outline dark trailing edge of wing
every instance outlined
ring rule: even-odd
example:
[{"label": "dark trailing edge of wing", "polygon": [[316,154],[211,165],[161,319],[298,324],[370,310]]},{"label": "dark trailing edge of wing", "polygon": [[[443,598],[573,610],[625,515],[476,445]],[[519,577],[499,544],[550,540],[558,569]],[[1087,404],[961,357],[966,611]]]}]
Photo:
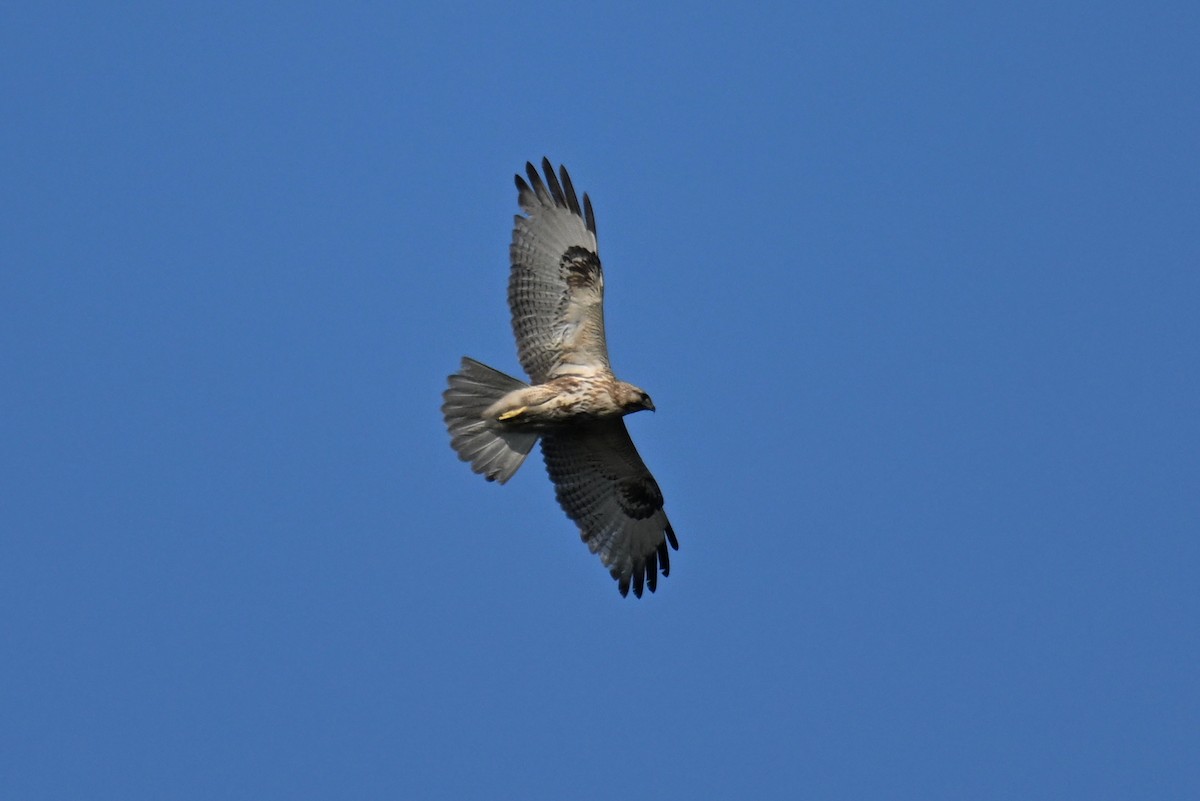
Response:
[{"label": "dark trailing edge of wing", "polygon": [[594,214],[589,196],[584,192],[582,208],[566,167],[561,165],[557,177],[548,158],[544,157],[542,161],[542,170],[545,176],[544,180],[532,163],[527,161],[526,168],[528,182],[519,174],[514,176],[519,195],[532,192],[541,203],[567,209],[584,220],[587,230],[596,236],[596,226]]}]

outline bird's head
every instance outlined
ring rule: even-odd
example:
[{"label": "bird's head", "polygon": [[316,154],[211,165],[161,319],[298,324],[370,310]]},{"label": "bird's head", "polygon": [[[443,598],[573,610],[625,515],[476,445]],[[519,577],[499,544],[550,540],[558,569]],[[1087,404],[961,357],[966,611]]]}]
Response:
[{"label": "bird's head", "polygon": [[624,413],[627,414],[643,410],[655,411],[655,407],[648,394],[643,390],[626,382],[619,382],[618,387],[617,399]]}]

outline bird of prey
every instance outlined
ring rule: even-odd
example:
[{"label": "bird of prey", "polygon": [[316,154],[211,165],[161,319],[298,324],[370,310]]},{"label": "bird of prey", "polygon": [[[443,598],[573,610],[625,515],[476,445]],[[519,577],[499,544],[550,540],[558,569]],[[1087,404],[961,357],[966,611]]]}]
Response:
[{"label": "bird of prey", "polygon": [[662,491],[636,451],[622,416],[654,406],[646,392],[615,377],[609,363],[603,317],[603,278],[592,205],[586,192],[581,206],[565,166],[556,175],[548,159],[542,159],[543,178],[530,162],[525,166],[528,179],[515,175],[519,204],[525,215],[516,215],[510,250],[511,267],[508,296],[519,359],[532,385],[464,356],[459,373],[450,376],[442,410],[455,452],[489,481],[506,482],[517,470],[540,437],[545,464],[563,510],[579,527],[581,538],[610,571],[624,597],[632,586],[635,597],[656,589],[658,574],[669,575],[668,545],[678,550],[678,541],[664,511]]}]

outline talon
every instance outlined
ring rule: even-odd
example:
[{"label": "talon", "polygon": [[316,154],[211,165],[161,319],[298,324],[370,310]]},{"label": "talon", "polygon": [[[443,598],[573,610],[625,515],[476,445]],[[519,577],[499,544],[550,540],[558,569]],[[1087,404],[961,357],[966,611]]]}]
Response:
[{"label": "talon", "polygon": [[526,406],[522,406],[502,413],[498,417],[498,421],[505,421],[517,417],[526,411],[528,407]]}]

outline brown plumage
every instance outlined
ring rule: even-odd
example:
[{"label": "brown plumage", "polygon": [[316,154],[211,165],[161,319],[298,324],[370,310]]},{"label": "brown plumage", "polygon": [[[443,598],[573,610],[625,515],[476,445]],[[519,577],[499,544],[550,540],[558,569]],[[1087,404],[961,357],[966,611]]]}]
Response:
[{"label": "brown plumage", "polygon": [[526,216],[516,215],[510,252],[511,266],[508,295],[519,360],[534,384],[527,384],[466,357],[459,372],[450,377],[442,409],[455,451],[488,481],[506,482],[517,470],[540,437],[544,459],[561,507],[578,526],[583,540],[609,569],[622,595],[656,590],[658,574],[669,575],[668,545],[677,550],[678,542],[663,509],[662,492],[637,453],[621,417],[654,406],[646,392],[613,376],[608,357],[603,320],[603,272],[598,254],[594,213],[586,193],[581,206],[565,167],[556,176],[548,159],[542,161],[544,180],[531,163],[526,165],[528,180],[516,175],[518,201]]}]

